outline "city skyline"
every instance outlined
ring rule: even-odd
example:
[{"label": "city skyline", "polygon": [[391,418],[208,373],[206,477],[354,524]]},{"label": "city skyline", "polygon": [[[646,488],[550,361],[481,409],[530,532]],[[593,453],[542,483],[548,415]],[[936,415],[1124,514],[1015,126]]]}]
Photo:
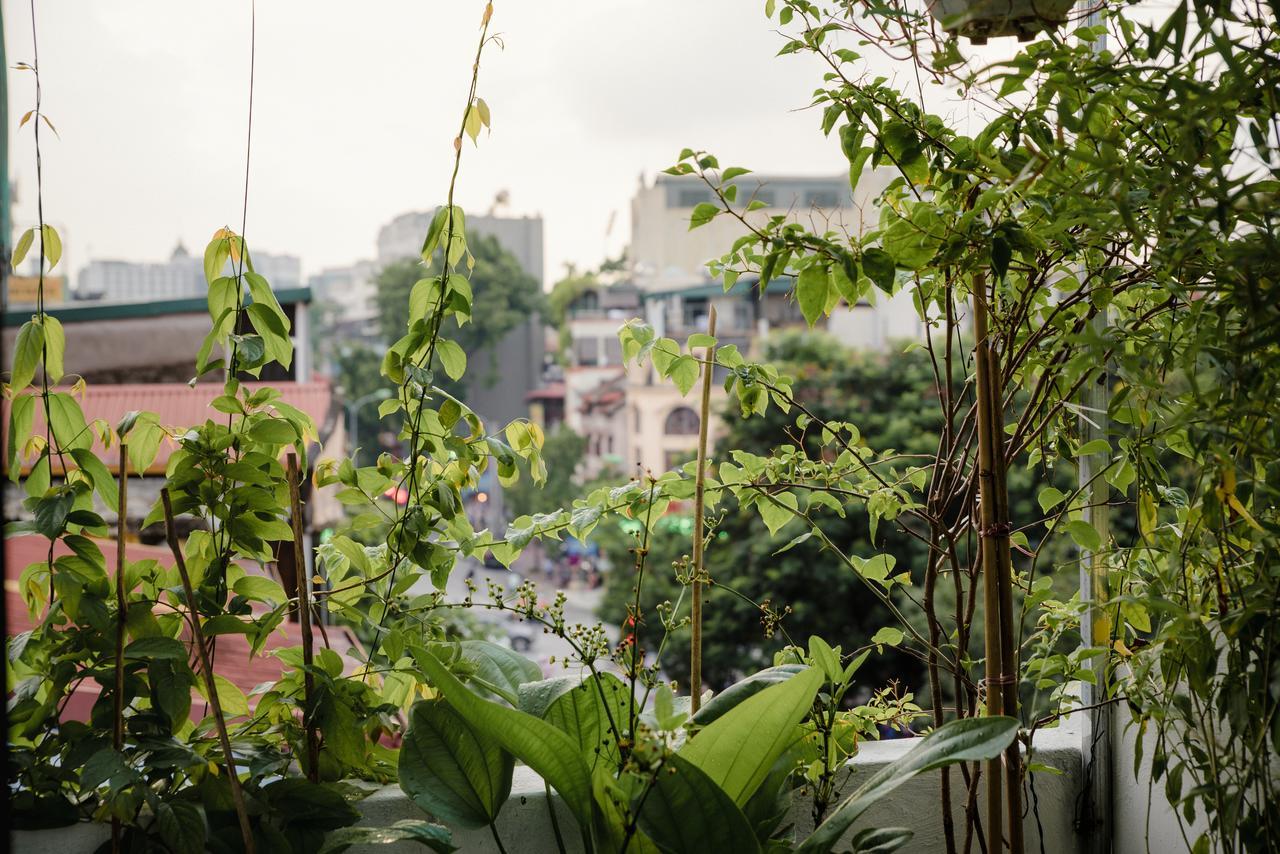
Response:
[{"label": "city skyline", "polygon": [[[457,200],[467,209],[483,214],[502,190],[511,194],[505,215],[541,215],[546,223],[545,279],[555,282],[567,262],[589,268],[624,248],[637,177],[665,168],[686,144],[715,150],[722,160],[767,172],[830,174],[840,169],[838,144],[810,133],[819,118],[794,96],[820,82],[820,69],[789,56],[765,63],[722,62],[723,57],[767,55],[783,43],[757,8],[719,0],[662,16],[649,4],[625,2],[605,11],[562,3],[560,16],[516,4],[496,6],[495,21],[506,47],[485,58],[479,91],[493,109],[495,131],[465,151]],[[55,3],[38,6],[45,108],[62,137],[43,137],[45,218],[63,231],[72,276],[92,259],[163,259],[180,240],[196,253],[218,226],[240,227],[249,49],[249,10],[206,10],[149,2],[104,6]],[[378,16],[342,14],[339,6],[265,5],[257,9],[254,135],[247,234],[251,248],[300,256],[305,276],[374,255],[378,227],[401,212],[430,209],[444,198],[455,126],[481,3],[429,10],[408,3],[384,4]],[[15,230],[34,220],[34,160],[29,126],[11,136],[10,171],[17,184]],[[24,4],[4,2],[9,65],[30,59],[30,13]],[[34,96],[29,76],[9,70],[10,116],[21,116]],[[626,26],[635,37],[607,48],[592,35]],[[713,102],[703,95],[712,83],[721,94]]]}]

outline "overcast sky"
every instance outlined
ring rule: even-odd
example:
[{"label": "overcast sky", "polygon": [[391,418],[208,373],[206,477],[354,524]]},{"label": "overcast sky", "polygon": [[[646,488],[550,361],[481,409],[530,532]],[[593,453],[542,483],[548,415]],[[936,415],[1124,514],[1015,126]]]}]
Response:
[{"label": "overcast sky", "polygon": [[[506,45],[484,55],[479,90],[493,111],[493,132],[464,153],[458,199],[468,210],[485,211],[498,190],[510,191],[511,213],[543,215],[549,281],[570,261],[589,267],[626,245],[630,202],[639,177],[670,165],[683,146],[713,150],[723,162],[776,172],[828,175],[843,169],[837,143],[820,136],[817,114],[803,109],[822,74],[812,57],[773,57],[782,42],[756,0],[497,0],[493,26]],[[251,248],[300,255],[305,273],[374,256],[378,227],[403,211],[429,209],[443,200],[483,3],[479,0],[264,0],[258,4],[255,100],[247,237]],[[179,239],[198,252],[218,226],[240,223],[249,64],[249,4],[169,0],[40,0],[37,8],[45,110],[62,136],[42,135],[46,218],[61,229],[73,273],[91,258],[161,260]],[[14,227],[26,228],[35,217],[34,155],[29,125],[11,138],[10,163],[18,185]],[[8,64],[32,58],[29,4],[2,0]],[[34,100],[32,77],[11,70],[8,77],[11,129]]]}]

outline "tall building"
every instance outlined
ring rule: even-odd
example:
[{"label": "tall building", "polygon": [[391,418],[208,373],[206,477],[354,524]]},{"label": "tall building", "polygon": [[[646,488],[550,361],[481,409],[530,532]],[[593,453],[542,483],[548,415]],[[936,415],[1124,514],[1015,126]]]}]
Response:
[{"label": "tall building", "polygon": [[[80,271],[75,295],[79,299],[96,299],[114,302],[137,302],[203,296],[207,289],[202,259],[192,255],[180,241],[166,262],[141,262],[114,260],[92,260]],[[301,264],[296,256],[253,251],[251,257],[256,271],[267,279],[274,289],[295,289],[301,286]]]},{"label": "tall building", "polygon": [[[543,222],[540,216],[507,217],[466,213],[465,218],[466,232],[471,235],[485,235],[495,239],[517,259],[523,269],[538,280],[540,285],[544,283]],[[408,257],[418,257],[431,222],[435,214],[433,210],[401,214],[380,229],[377,240],[377,260],[380,266]]]},{"label": "tall building", "polygon": [[[532,316],[512,330],[491,350],[468,355],[476,377],[482,376],[481,367],[492,364],[499,368],[483,379],[468,383],[467,404],[496,426],[528,415],[527,395],[541,384],[544,358],[544,335],[541,317]],[[522,269],[543,286],[543,222],[541,217],[510,217],[466,214],[466,229],[469,236],[482,235],[491,237],[516,258]],[[377,262],[380,267],[401,259],[419,257],[423,241],[435,211],[404,213],[379,230]]]},{"label": "tall building", "polygon": [[333,309],[338,321],[343,324],[361,324],[375,319],[377,314],[375,282],[378,266],[374,261],[362,260],[346,266],[326,268],[308,278],[308,285],[316,301],[326,304]]}]

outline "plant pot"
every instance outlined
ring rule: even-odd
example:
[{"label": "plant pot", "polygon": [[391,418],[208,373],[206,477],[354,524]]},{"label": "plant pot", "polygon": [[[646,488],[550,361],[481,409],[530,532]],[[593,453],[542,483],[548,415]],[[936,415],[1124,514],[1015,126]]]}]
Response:
[{"label": "plant pot", "polygon": [[1070,0],[927,0],[928,11],[942,26],[946,32],[967,37],[973,44],[984,44],[989,37],[1017,36],[1020,41],[1026,41],[1042,30],[1054,28],[1063,24],[1075,4]]}]

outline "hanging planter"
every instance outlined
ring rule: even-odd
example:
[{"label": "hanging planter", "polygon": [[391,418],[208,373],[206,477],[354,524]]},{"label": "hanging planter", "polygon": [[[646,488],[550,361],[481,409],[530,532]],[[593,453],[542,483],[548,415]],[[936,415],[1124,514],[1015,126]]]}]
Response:
[{"label": "hanging planter", "polygon": [[1073,0],[928,0],[928,11],[947,33],[968,37],[973,44],[984,44],[990,37],[1017,36],[1021,42],[1030,40],[1037,32],[1062,26],[1074,4]]}]

